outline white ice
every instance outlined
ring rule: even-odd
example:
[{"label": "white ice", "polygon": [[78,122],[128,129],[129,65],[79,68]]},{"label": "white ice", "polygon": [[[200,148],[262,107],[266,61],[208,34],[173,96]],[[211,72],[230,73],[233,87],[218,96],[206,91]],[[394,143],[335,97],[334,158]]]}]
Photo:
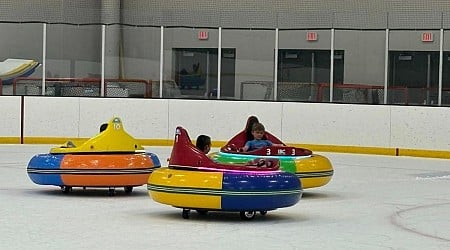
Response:
[{"label": "white ice", "polygon": [[[180,209],[154,202],[148,194],[145,186],[137,187],[129,196],[120,189],[114,197],[107,196],[107,189],[76,189],[68,194],[63,194],[58,187],[36,185],[27,177],[26,166],[33,155],[48,152],[52,145],[0,145],[0,249],[180,249],[259,249],[450,249],[450,160],[404,157],[326,153],[319,153],[328,157],[334,165],[335,174],[331,182],[323,187],[306,190],[300,202],[295,206],[271,211],[265,216],[257,215],[253,221],[241,221],[238,213],[212,212],[203,217],[192,211],[190,219],[182,219]],[[164,165],[170,154],[171,147],[146,147],[150,151],[156,153]]]}]

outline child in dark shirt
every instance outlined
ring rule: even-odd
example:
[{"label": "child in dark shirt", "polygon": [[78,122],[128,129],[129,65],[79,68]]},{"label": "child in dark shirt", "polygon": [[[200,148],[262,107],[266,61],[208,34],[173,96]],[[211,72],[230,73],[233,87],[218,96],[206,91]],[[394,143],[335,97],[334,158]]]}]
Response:
[{"label": "child in dark shirt", "polygon": [[205,135],[199,135],[197,138],[196,143],[196,147],[200,149],[203,153],[208,154],[211,148],[211,139],[209,136]]}]

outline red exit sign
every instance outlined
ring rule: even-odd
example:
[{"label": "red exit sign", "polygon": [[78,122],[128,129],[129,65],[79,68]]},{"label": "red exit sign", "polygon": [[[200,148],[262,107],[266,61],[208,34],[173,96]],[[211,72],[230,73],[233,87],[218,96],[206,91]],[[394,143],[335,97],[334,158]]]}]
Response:
[{"label": "red exit sign", "polygon": [[199,31],[198,34],[198,39],[201,40],[208,40],[208,31]]},{"label": "red exit sign", "polygon": [[308,41],[317,41],[318,37],[317,32],[307,32],[306,39]]},{"label": "red exit sign", "polygon": [[429,32],[423,32],[422,35],[422,42],[433,42],[433,33]]}]

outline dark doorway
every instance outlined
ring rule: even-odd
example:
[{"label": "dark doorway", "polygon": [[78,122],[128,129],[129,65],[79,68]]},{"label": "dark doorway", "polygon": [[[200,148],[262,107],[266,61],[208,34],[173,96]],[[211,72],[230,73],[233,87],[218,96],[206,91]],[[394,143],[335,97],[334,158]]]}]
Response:
[{"label": "dark doorway", "polygon": [[399,99],[391,97],[396,93],[397,89],[392,87],[404,87],[406,94],[406,102],[410,104],[437,104],[437,91],[439,75],[439,52],[435,51],[389,51],[389,86],[390,87],[388,94],[389,99]]},{"label": "dark doorway", "polygon": [[[324,92],[319,90],[320,83],[330,83],[330,76],[331,68],[330,60],[331,50],[310,50],[288,49],[279,49],[278,66],[278,87],[277,92],[278,100],[285,101],[323,101],[324,98],[318,97],[320,92]],[[344,77],[344,50],[339,50],[334,52],[334,64],[333,83],[343,83]]]},{"label": "dark doorway", "polygon": [[[330,50],[309,50],[287,49],[279,49],[278,70],[278,81],[283,82],[292,82],[315,83],[329,83],[330,79]],[[344,51],[340,50],[336,50],[334,60],[334,75],[333,73],[334,83],[343,83],[344,73]]]}]

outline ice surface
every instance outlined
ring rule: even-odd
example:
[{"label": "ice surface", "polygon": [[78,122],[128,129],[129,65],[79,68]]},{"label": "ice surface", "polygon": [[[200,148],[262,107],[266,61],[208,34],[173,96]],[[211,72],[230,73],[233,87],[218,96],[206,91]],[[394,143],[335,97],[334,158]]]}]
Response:
[{"label": "ice surface", "polygon": [[[107,196],[107,189],[76,189],[68,194],[63,194],[58,187],[36,185],[27,177],[26,168],[28,162],[35,153],[47,153],[52,145],[0,145],[0,249],[209,249],[271,249],[450,249],[450,160],[332,153],[320,153],[330,158],[335,168],[335,174],[331,182],[323,187],[305,190],[304,196],[296,206],[271,211],[265,216],[257,215],[253,221],[241,221],[238,213],[227,213],[211,212],[205,217],[192,212],[189,220],[182,219],[180,209],[154,202],[147,193],[146,186],[137,187],[129,196],[120,189],[114,197]],[[156,153],[164,166],[170,154],[170,147],[146,147],[150,151]]]}]

